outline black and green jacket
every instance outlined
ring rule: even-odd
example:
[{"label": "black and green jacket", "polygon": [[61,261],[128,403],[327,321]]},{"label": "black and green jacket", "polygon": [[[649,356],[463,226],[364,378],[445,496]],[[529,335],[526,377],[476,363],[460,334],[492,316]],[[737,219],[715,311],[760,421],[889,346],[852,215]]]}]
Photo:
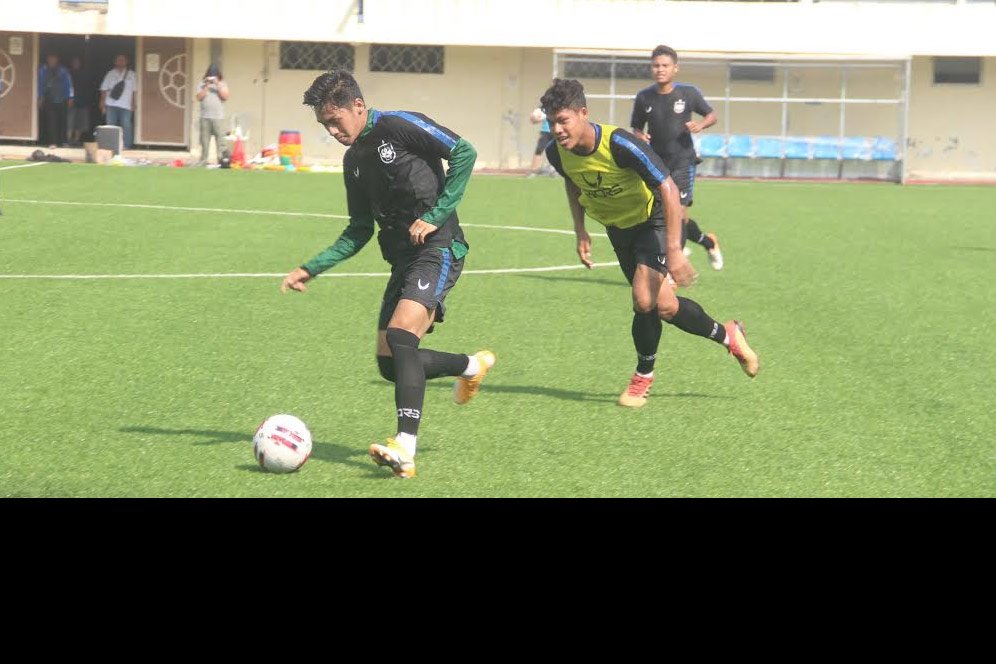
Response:
[{"label": "black and green jacket", "polygon": [[[378,239],[383,257],[392,265],[423,249],[448,248],[458,260],[466,255],[468,246],[458,222],[456,208],[463,196],[477,156],[472,145],[449,130],[422,114],[404,111],[385,112],[369,109],[367,126],[344,156],[344,174],[350,222],[336,242],[303,266],[313,277],[357,253],[373,236],[375,222],[379,229]],[[420,248],[410,244],[408,227],[419,218],[438,227]],[[449,167],[445,172],[441,160],[448,160]]]}]

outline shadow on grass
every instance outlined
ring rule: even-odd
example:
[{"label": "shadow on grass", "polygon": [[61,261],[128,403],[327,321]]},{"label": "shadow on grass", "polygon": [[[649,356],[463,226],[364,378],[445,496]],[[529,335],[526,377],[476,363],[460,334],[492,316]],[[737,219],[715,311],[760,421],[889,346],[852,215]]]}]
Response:
[{"label": "shadow on grass", "polygon": [[[134,433],[199,439],[190,442],[194,445],[212,445],[226,443],[249,443],[253,440],[251,433],[216,430],[192,429],[174,429],[151,427],[124,427],[119,430],[125,433]],[[357,460],[367,458],[366,450],[328,442],[313,440],[311,459],[357,467],[371,472],[371,477],[383,478],[384,474],[376,473],[377,469],[368,461]],[[245,464],[237,466],[238,469],[254,472],[262,472],[257,464]]]},{"label": "shadow on grass", "polygon": [[[486,384],[481,387],[482,395],[487,393],[524,394],[580,402],[589,402],[616,403],[620,393],[590,393],[543,386],[527,385],[516,385]],[[674,399],[678,398],[732,400],[737,397],[725,395],[718,395],[690,392],[658,392],[652,393],[652,399]],[[427,388],[452,390],[452,384],[444,379],[427,382]],[[376,385],[388,385],[388,383],[381,381],[370,381]]]},{"label": "shadow on grass", "polygon": [[957,251],[986,252],[996,253],[996,248],[992,247],[978,246],[956,246],[951,248]]}]

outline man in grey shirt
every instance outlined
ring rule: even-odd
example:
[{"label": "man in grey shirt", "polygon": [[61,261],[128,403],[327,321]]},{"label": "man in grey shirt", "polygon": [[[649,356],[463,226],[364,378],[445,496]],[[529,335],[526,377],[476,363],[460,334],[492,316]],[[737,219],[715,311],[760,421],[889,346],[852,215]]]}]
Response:
[{"label": "man in grey shirt", "polygon": [[211,138],[215,138],[219,161],[228,148],[225,144],[224,109],[224,103],[229,97],[229,90],[217,65],[211,64],[198,88],[196,97],[200,104],[200,137],[202,150],[199,165],[207,163],[209,153]]}]

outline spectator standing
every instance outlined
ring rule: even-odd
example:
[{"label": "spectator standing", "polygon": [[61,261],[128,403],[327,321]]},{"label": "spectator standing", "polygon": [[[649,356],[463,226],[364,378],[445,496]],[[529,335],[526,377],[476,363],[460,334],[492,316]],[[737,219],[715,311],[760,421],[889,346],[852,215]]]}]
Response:
[{"label": "spectator standing", "polygon": [[68,108],[67,135],[69,144],[74,145],[80,144],[82,137],[92,131],[91,114],[94,103],[94,90],[92,78],[84,69],[82,58],[78,56],[74,56],[71,61],[69,70],[74,91],[74,104]]},{"label": "spectator standing", "polygon": [[212,63],[207,70],[197,90],[196,97],[200,104],[200,140],[202,150],[199,165],[207,164],[212,136],[215,140],[217,155],[220,163],[223,153],[228,152],[225,144],[224,109],[224,104],[229,97],[229,89],[218,66]]},{"label": "spectator standing", "polygon": [[105,114],[107,124],[122,127],[124,148],[129,149],[133,148],[135,95],[135,73],[128,68],[128,58],[124,55],[117,55],[114,68],[107,72],[100,87],[100,111]]},{"label": "spectator standing", "polygon": [[75,94],[71,77],[67,69],[61,65],[59,56],[51,52],[46,58],[46,63],[39,68],[38,79],[39,106],[42,120],[42,130],[41,143],[48,143],[51,148],[62,147],[66,141],[67,110],[73,107]]}]

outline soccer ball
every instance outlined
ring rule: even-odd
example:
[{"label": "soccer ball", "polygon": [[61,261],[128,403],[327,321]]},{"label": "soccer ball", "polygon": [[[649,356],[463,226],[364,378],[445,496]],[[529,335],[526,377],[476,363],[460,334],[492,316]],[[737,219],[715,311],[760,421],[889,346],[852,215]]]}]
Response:
[{"label": "soccer ball", "polygon": [[546,115],[541,108],[537,108],[532,111],[530,116],[530,120],[533,124],[537,124],[541,123],[546,119]]},{"label": "soccer ball", "polygon": [[312,437],[306,425],[299,418],[286,414],[279,414],[267,418],[257,429],[253,439],[254,444],[253,449],[255,458],[263,469],[275,473],[289,473],[298,470],[308,459],[312,450]]}]

